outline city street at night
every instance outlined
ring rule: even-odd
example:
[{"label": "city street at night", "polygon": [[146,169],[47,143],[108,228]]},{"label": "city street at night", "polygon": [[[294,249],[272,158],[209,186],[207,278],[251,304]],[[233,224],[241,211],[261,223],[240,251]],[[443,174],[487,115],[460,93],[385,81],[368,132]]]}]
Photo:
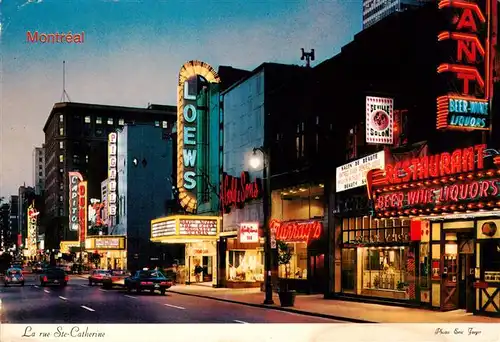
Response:
[{"label": "city street at night", "polygon": [[119,289],[105,290],[98,286],[89,287],[87,280],[77,277],[72,277],[67,287],[63,288],[48,286],[43,288],[36,284],[34,275],[27,275],[27,284],[23,287],[13,286],[0,288],[1,309],[0,314],[2,323],[40,324],[49,323],[205,323],[339,323],[339,321],[314,317],[292,313],[253,307],[182,295],[168,292],[166,296],[155,294],[145,293],[137,294],[133,292],[129,294]]}]

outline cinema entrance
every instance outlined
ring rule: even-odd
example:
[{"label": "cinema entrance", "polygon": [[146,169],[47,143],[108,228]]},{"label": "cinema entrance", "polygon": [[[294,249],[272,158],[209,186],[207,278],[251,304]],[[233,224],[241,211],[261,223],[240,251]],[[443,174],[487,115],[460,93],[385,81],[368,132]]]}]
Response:
[{"label": "cinema entrance", "polygon": [[188,284],[193,284],[209,286],[217,286],[217,242],[220,226],[220,218],[215,216],[175,215],[151,220],[151,242],[182,244],[185,246],[185,264],[178,267],[178,282]]}]

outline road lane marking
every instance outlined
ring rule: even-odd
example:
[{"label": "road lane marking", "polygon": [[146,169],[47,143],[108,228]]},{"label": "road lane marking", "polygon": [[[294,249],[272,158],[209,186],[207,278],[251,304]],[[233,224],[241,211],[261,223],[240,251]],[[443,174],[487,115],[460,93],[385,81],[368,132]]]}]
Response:
[{"label": "road lane marking", "polygon": [[81,305],[83,306],[80,307],[89,311],[94,312],[95,310],[86,306]]},{"label": "road lane marking", "polygon": [[133,296],[127,295],[123,295],[126,297],[136,299],[138,298]]},{"label": "road lane marking", "polygon": [[178,306],[169,304],[163,304],[166,306],[179,309],[184,310],[186,309],[183,307]]},{"label": "road lane marking", "polygon": [[83,287],[88,287],[88,285],[83,284],[79,285]]},{"label": "road lane marking", "polygon": [[35,288],[40,288],[36,285],[34,285]]},{"label": "road lane marking", "polygon": [[249,323],[244,321],[238,320],[233,320],[234,322],[244,324],[249,324]]},{"label": "road lane marking", "polygon": [[99,291],[105,292],[109,292],[107,290],[103,289],[99,289]]},{"label": "road lane marking", "polygon": [[59,296],[59,298],[63,300],[67,300],[68,299],[62,296]]},{"label": "road lane marking", "polygon": [[50,291],[46,290],[43,291],[46,293],[50,293]]}]

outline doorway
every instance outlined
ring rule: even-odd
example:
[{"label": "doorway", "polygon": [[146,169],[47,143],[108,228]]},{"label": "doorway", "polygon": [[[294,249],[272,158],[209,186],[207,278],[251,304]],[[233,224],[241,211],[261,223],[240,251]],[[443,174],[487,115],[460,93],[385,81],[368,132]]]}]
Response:
[{"label": "doorway", "polygon": [[355,248],[343,248],[342,251],[341,279],[342,292],[347,293],[356,293],[356,276],[357,254]]},{"label": "doorway", "polygon": [[475,299],[475,291],[473,286],[474,282],[475,258],[474,252],[475,250],[475,241],[472,233],[458,233],[457,235],[459,256],[458,259],[458,308],[466,310],[466,312],[473,312]]}]

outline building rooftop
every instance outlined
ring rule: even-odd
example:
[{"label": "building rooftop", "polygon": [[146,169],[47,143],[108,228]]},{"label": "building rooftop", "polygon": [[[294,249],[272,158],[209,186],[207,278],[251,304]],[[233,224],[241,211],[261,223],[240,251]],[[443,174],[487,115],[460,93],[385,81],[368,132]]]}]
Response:
[{"label": "building rooftop", "polygon": [[95,111],[122,112],[144,112],[150,114],[160,114],[164,115],[166,112],[177,113],[177,106],[168,105],[148,104],[148,107],[144,108],[136,107],[130,107],[109,105],[95,104],[72,102],[59,102],[55,103],[48,117],[44,126],[43,131],[45,132],[47,128],[49,123],[57,111],[67,108],[84,109]]}]

